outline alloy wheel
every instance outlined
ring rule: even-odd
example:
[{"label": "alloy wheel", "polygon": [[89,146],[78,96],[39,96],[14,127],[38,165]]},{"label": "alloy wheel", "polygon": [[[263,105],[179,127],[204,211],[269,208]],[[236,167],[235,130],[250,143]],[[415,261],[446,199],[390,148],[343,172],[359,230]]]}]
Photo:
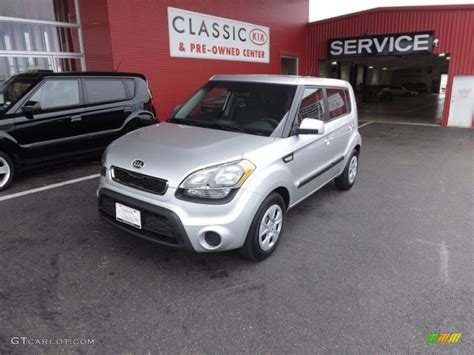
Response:
[{"label": "alloy wheel", "polygon": [[7,161],[2,157],[0,157],[0,188],[4,187],[8,181],[10,177],[11,173],[11,169]]},{"label": "alloy wheel", "polygon": [[358,159],[357,155],[353,155],[350,162],[348,174],[349,183],[352,184],[355,180],[357,174],[358,166]]}]

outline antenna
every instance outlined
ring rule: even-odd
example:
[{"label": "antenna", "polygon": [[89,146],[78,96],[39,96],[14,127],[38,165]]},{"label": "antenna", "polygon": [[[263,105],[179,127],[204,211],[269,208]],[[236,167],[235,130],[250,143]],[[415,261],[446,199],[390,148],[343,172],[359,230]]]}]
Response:
[{"label": "antenna", "polygon": [[114,70],[115,72],[119,72],[118,71],[123,61],[123,58],[118,64],[116,68]]}]

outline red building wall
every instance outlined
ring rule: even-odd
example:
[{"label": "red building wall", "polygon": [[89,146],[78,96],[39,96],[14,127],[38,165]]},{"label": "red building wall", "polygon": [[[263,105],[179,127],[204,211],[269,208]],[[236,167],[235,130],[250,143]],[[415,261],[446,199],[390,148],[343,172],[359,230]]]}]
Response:
[{"label": "red building wall", "polygon": [[[81,0],[81,17],[89,22],[83,29],[87,70],[114,70],[138,72],[144,73],[148,78],[160,119],[167,119],[174,107],[190,95],[210,77],[216,74],[241,73],[280,74],[280,55],[293,55],[299,57],[299,74],[306,74],[306,41],[309,5],[307,0],[235,0],[231,1],[213,0],[190,1],[174,0],[147,1],[143,0]],[[169,57],[169,46],[167,10],[168,6],[270,27],[270,63],[258,63]],[[104,27],[110,35],[110,48],[102,43],[107,34],[97,34],[86,13],[96,17],[103,16],[104,25],[108,21],[108,29]],[[93,53],[99,50],[103,46],[103,57]],[[107,15],[101,15],[104,4],[107,9]],[[109,51],[113,58],[106,64]]]},{"label": "red building wall", "polygon": [[310,75],[319,76],[319,61],[327,58],[327,40],[333,38],[352,37],[361,36],[368,32],[372,35],[430,30],[435,30],[435,38],[439,39],[438,47],[434,48],[434,53],[449,53],[450,57],[447,88],[442,123],[443,127],[447,124],[452,85],[454,75],[474,75],[474,42],[472,37],[474,32],[474,5],[454,5],[450,6],[380,8],[321,21],[308,24],[308,65],[310,69]]},{"label": "red building wall", "polygon": [[84,50],[87,70],[110,71],[114,69],[113,62],[111,42],[109,18],[108,13],[107,0],[79,0],[80,9],[81,25],[83,34]]}]

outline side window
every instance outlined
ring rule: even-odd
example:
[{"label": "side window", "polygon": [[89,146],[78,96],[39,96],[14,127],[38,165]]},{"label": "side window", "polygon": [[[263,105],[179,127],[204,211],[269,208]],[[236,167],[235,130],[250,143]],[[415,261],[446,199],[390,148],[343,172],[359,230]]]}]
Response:
[{"label": "side window", "polygon": [[325,91],[327,92],[328,108],[330,119],[333,119],[346,114],[349,113],[350,110],[347,98],[349,96],[344,92],[347,90],[341,89],[335,89],[329,88]]},{"label": "side window", "polygon": [[117,101],[129,99],[125,87],[124,81],[119,79],[90,79],[84,79],[84,86],[87,99],[88,103],[101,103]]},{"label": "side window", "polygon": [[42,109],[49,109],[53,108],[80,105],[79,82],[77,79],[59,79],[57,80],[47,80],[33,95],[30,99],[30,101],[35,101],[40,103]]},{"label": "side window", "polygon": [[323,89],[319,88],[305,88],[300,106],[298,113],[298,119],[297,124],[298,126],[303,118],[311,118],[320,120],[324,120],[324,110]]},{"label": "side window", "polygon": [[128,93],[128,97],[126,98],[133,98],[135,95],[135,83],[134,79],[124,79],[123,81],[125,85],[127,87]]}]

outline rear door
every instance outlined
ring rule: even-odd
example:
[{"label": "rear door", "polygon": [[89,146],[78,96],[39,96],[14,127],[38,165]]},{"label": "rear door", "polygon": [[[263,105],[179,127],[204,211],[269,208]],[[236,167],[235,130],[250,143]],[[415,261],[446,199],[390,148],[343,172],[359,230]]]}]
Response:
[{"label": "rear door", "polygon": [[82,117],[81,127],[83,134],[88,134],[91,142],[95,146],[106,146],[114,139],[121,135],[122,130],[133,110],[133,100],[135,85],[133,78],[87,77],[82,79],[85,102],[85,112]]},{"label": "rear door", "polygon": [[326,88],[328,108],[327,122],[325,126],[329,135],[333,151],[334,159],[336,163],[336,169],[340,171],[343,167],[343,162],[344,154],[348,146],[351,135],[355,128],[356,121],[351,112],[349,90],[345,88],[330,88]]},{"label": "rear door", "polygon": [[41,109],[36,113],[25,115],[20,109],[14,114],[15,128],[12,134],[19,144],[23,158],[27,160],[43,160],[53,157],[65,156],[87,148],[83,144],[86,137],[81,137],[77,124],[84,110],[82,106],[83,98],[81,92],[80,80],[75,78],[59,78],[55,77],[46,79],[28,95],[24,102],[39,102]]}]

